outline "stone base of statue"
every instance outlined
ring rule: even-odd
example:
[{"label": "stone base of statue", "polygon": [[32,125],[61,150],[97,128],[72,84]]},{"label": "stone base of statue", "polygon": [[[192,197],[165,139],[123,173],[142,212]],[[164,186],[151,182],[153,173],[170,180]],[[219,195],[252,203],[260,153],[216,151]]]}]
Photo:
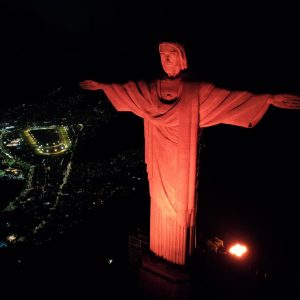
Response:
[{"label": "stone base of statue", "polygon": [[163,300],[172,299],[179,300],[188,299],[191,292],[191,277],[189,271],[186,267],[176,265],[168,262],[158,257],[151,253],[148,252],[143,255],[139,272],[139,284],[143,299],[165,299]]}]

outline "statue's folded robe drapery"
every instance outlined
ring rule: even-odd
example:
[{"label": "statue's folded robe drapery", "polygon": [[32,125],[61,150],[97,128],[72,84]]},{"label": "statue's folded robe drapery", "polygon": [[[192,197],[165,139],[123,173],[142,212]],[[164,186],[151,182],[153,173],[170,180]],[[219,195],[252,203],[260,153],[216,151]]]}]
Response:
[{"label": "statue's folded robe drapery", "polygon": [[169,261],[174,263],[183,265],[194,248],[194,244],[197,192],[197,160],[200,128],[221,124],[228,124],[246,127],[252,127],[256,125],[268,109],[269,94],[256,95],[245,91],[230,91],[218,88],[209,83],[197,82],[183,82],[182,92],[178,100],[171,104],[160,101],[157,91],[158,81],[148,82],[141,81],[122,84],[104,84],[103,91],[118,111],[130,111],[144,119],[145,151],[145,161],[147,165],[151,201],[150,224],[150,250]]}]

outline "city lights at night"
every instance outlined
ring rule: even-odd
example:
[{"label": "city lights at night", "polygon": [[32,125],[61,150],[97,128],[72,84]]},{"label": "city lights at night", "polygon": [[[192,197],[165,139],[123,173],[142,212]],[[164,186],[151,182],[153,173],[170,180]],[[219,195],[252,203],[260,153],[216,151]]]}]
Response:
[{"label": "city lights at night", "polygon": [[[26,129],[23,133],[27,141],[34,150],[36,154],[45,155],[58,155],[63,153],[68,150],[71,145],[71,142],[66,127],[52,126],[48,127],[34,128]],[[53,139],[57,140],[53,142],[46,139],[49,142],[41,143],[36,135],[49,135],[48,139]],[[55,135],[55,137],[51,136]]]}]

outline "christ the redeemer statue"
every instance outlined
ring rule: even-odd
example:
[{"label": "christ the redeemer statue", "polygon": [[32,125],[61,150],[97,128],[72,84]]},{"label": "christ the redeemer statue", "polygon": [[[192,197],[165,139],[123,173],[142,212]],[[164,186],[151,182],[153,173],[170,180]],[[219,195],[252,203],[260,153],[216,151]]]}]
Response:
[{"label": "christ the redeemer statue", "polygon": [[81,88],[91,90],[103,90],[107,97],[118,111],[130,111],[144,119],[145,157],[149,182],[151,203],[150,220],[150,250],[158,256],[178,265],[185,265],[195,246],[195,225],[197,205],[198,150],[201,128],[221,124],[227,124],[250,128],[255,126],[266,112],[269,106],[273,105],[281,108],[300,109],[300,97],[287,94],[255,94],[245,91],[231,91],[219,88],[210,83],[202,82],[189,82],[185,77],[183,72],[188,66],[184,47],[178,43],[168,42],[159,43],[159,49],[162,67],[165,73],[164,77],[150,82],[140,81],[121,84],[114,83],[108,84],[86,79],[80,83]]}]

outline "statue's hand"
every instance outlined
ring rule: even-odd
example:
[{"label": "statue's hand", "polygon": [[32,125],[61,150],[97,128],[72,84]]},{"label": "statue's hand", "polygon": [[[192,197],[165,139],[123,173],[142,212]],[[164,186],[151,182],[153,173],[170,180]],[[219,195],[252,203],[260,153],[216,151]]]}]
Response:
[{"label": "statue's hand", "polygon": [[79,84],[82,89],[93,90],[97,90],[101,89],[101,83],[91,80],[85,80],[79,83]]},{"label": "statue's hand", "polygon": [[279,94],[277,95],[273,95],[270,99],[270,103],[275,106],[280,108],[291,109],[300,109],[300,97],[295,95],[285,94]]}]

